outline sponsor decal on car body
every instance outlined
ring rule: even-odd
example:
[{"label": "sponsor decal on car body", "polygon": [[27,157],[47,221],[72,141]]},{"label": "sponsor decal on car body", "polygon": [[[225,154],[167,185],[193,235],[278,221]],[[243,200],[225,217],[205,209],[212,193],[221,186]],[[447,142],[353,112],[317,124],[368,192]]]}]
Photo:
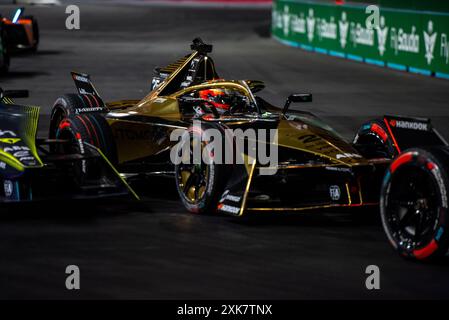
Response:
[{"label": "sponsor decal on car body", "polygon": [[423,131],[427,131],[429,130],[428,123],[422,122],[416,122],[401,120],[390,120],[389,122],[392,127],[394,127],[404,129],[418,130]]},{"label": "sponsor decal on car body", "polygon": [[341,191],[338,185],[331,185],[329,188],[329,192],[330,196],[333,201],[338,201],[340,199],[341,195]]}]

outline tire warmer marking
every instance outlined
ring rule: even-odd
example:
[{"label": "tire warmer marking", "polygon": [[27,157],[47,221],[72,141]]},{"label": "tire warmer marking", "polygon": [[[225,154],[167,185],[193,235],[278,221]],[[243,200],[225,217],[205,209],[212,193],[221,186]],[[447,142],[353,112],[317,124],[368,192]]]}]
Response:
[{"label": "tire warmer marking", "polygon": [[385,123],[388,130],[393,140],[395,147],[400,155],[401,151],[397,142],[394,136],[386,118],[384,118],[384,123]]},{"label": "tire warmer marking", "polygon": [[412,152],[408,152],[406,153],[405,153],[400,156],[394,161],[393,162],[390,167],[390,172],[392,173],[400,166],[406,163],[411,161],[414,155]]},{"label": "tire warmer marking", "polygon": [[[424,259],[428,257],[434,252],[438,249],[438,244],[436,240],[437,239],[432,239],[432,240],[428,245],[423,248],[419,249],[415,249],[412,254],[418,259]],[[426,163],[426,166],[428,170],[432,170],[437,167],[435,166],[437,165],[430,161]]]},{"label": "tire warmer marking", "polygon": [[89,128],[84,120],[78,115],[77,118],[82,122],[88,133],[90,140],[91,143],[95,142],[93,141],[93,137],[89,129]]},{"label": "tire warmer marking", "polygon": [[435,164],[431,162],[427,162],[426,166],[428,170],[433,170],[436,166]]},{"label": "tire warmer marking", "polygon": [[90,107],[92,108],[93,107],[88,95],[84,94],[82,95],[88,102]]},{"label": "tire warmer marking", "polygon": [[66,128],[71,126],[70,122],[67,120],[63,120],[59,125],[57,130],[55,134],[55,137],[58,138],[60,134],[60,131]]},{"label": "tire warmer marking", "polygon": [[70,126],[70,123],[66,120],[65,120],[61,122],[59,126],[59,128],[60,130]]},{"label": "tire warmer marking", "polygon": [[95,101],[97,107],[100,107],[100,105],[99,101],[96,96],[92,94],[91,96]]},{"label": "tire warmer marking", "polygon": [[[439,248],[436,240],[432,238],[432,241],[426,246],[424,248],[418,249],[413,250],[413,255],[418,259],[424,259],[428,257]],[[391,164],[390,171],[392,173],[400,166],[405,163],[410,162],[413,158],[414,154],[411,152],[409,152],[404,154],[399,157]],[[426,167],[430,170],[431,170],[435,168],[435,164],[431,162],[427,162]]]},{"label": "tire warmer marking", "polygon": [[97,143],[96,146],[99,147],[100,147],[100,142],[98,134],[96,129],[90,120],[90,119],[91,118],[88,117],[84,118],[86,121],[86,123],[89,123],[93,132],[94,132],[96,139]]},{"label": "tire warmer marking", "polygon": [[428,245],[421,249],[418,249],[413,251],[413,255],[418,259],[424,259],[428,257],[434,252],[438,249],[438,245],[435,239],[432,239],[432,240]]},{"label": "tire warmer marking", "polygon": [[[59,136],[60,131],[66,128],[70,128],[70,130],[73,134],[75,132],[72,130],[70,120],[63,120],[60,124],[58,128],[56,133],[56,137],[60,137]],[[76,132],[75,134],[75,138],[78,140],[81,140],[81,134],[78,132]]]},{"label": "tire warmer marking", "polygon": [[378,135],[382,140],[384,142],[386,141],[388,137],[386,133],[383,129],[383,128],[378,125],[379,124],[373,123],[370,128],[370,130]]}]

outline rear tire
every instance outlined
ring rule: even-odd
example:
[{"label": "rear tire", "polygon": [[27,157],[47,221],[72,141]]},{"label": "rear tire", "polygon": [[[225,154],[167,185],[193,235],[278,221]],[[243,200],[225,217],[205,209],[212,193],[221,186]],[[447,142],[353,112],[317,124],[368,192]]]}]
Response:
[{"label": "rear tire", "polygon": [[63,119],[73,115],[81,114],[85,114],[100,113],[104,110],[99,99],[91,95],[69,94],[65,94],[57,99],[54,104],[51,114],[50,123],[49,138],[52,139],[56,137],[56,132],[60,123]]},{"label": "rear tire", "polygon": [[439,257],[447,253],[449,245],[449,211],[448,206],[449,176],[445,167],[449,160],[449,149],[435,147],[423,149],[416,148],[407,150],[391,163],[382,183],[380,205],[381,217],[384,230],[393,248],[403,257],[420,260],[427,260]]},{"label": "rear tire", "polygon": [[32,25],[33,35],[35,42],[31,48],[31,50],[33,53],[37,52],[39,44],[40,37],[39,32],[39,28],[37,20],[33,17],[27,17],[32,20]]},{"label": "rear tire", "polygon": [[100,149],[112,164],[116,164],[118,158],[115,143],[113,137],[112,131],[106,119],[102,115],[86,113],[86,114],[71,115],[61,120],[57,127],[55,134],[55,139],[70,139],[75,143],[79,145],[80,142],[86,142]]}]

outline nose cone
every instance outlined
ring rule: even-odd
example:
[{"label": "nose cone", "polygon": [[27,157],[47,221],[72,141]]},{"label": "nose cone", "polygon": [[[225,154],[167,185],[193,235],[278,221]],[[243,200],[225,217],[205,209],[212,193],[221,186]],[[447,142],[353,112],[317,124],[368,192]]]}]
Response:
[{"label": "nose cone", "polygon": [[2,128],[0,130],[0,150],[4,157],[18,166],[33,167],[40,167],[42,164],[37,154],[35,143],[38,118],[39,118],[39,107],[23,106],[10,104],[2,105],[2,109],[0,112],[0,120],[2,124]]}]

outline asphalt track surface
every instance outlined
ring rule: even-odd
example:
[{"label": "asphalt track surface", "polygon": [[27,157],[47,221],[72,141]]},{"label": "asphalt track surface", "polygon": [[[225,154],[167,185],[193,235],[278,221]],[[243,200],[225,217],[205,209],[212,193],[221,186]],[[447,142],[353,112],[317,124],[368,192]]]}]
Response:
[{"label": "asphalt track surface", "polygon": [[[0,298],[122,299],[261,299],[336,299],[449,298],[449,259],[436,264],[415,263],[401,259],[390,248],[383,233],[376,209],[350,213],[326,211],[319,214],[254,216],[246,221],[236,221],[227,217],[210,215],[200,216],[186,213],[177,199],[173,181],[151,180],[142,203],[121,200],[110,203],[64,203],[9,207],[3,210],[0,219]],[[2,88],[31,90],[31,97],[27,102],[42,106],[39,134],[46,135],[50,107],[59,94],[75,91],[68,72],[75,70],[90,73],[101,95],[107,100],[142,97],[148,91],[153,67],[166,64],[187,52],[191,40],[197,35],[214,44],[214,58],[219,72],[224,78],[261,79],[267,83],[263,96],[280,105],[291,92],[313,92],[315,102],[302,107],[323,117],[349,139],[362,121],[387,113],[432,117],[445,138],[449,138],[449,81],[435,79],[381,68],[303,51],[282,45],[269,37],[270,12],[266,9],[235,9],[162,6],[96,5],[81,5],[81,31],[66,31],[64,7],[30,7],[25,10],[38,17],[41,29],[41,45],[37,54],[13,57],[10,75],[0,78]],[[365,287],[365,267],[376,264],[381,269],[381,290],[368,291]],[[81,291],[65,290],[66,265],[77,265],[81,271]],[[5,12],[11,7],[1,6],[0,11]]]}]

